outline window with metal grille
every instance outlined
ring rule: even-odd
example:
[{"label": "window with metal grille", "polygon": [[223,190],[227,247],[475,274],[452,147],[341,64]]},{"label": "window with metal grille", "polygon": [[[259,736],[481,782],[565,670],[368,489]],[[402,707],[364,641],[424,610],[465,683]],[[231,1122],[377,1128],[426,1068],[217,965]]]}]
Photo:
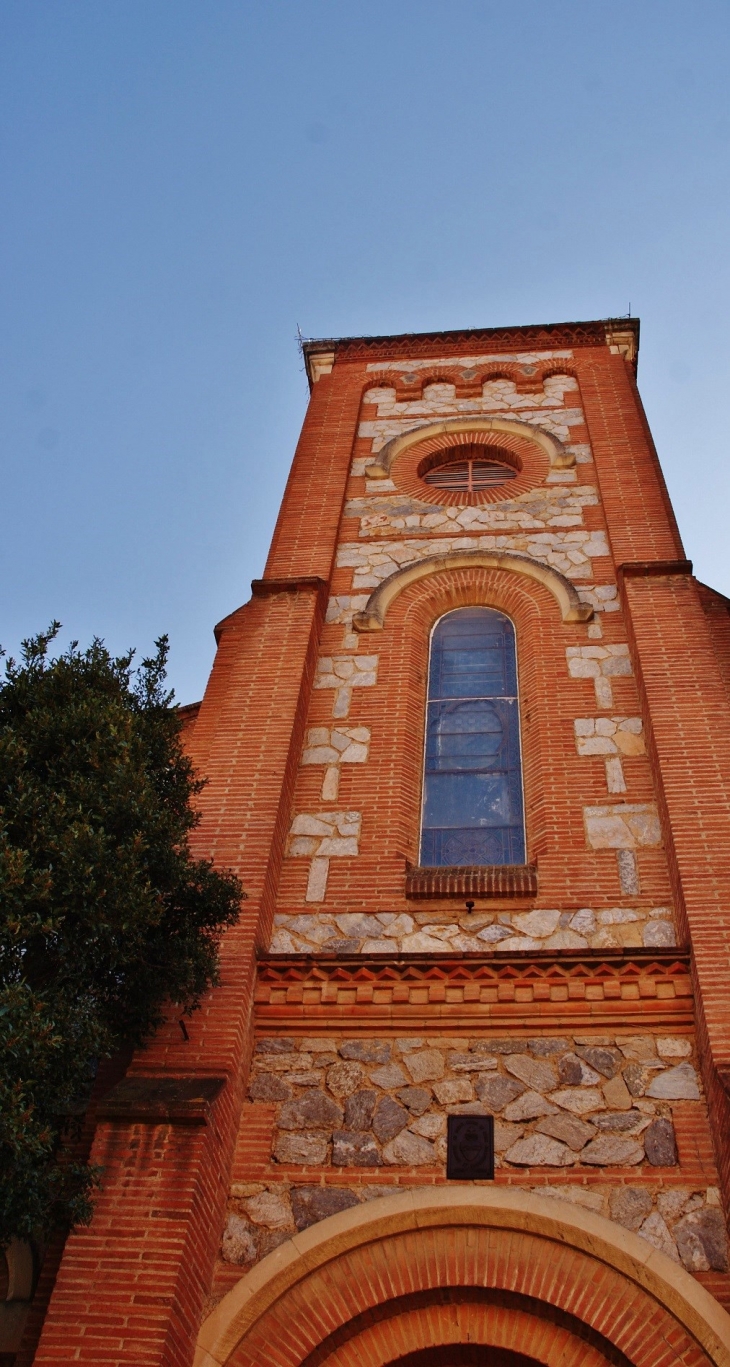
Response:
[{"label": "window with metal grille", "polygon": [[440,620],[432,635],[428,691],[420,864],[427,866],[508,865],[525,863],[525,845],[514,625],[507,616],[492,608],[466,608],[453,611]]}]

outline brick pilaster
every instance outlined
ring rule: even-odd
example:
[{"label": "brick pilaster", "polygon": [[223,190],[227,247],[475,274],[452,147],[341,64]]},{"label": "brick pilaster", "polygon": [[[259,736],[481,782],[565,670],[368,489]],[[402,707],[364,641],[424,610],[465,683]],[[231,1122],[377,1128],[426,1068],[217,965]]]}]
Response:
[{"label": "brick pilaster", "polygon": [[189,1363],[210,1280],[222,1219],[248,1061],[248,1030],[254,981],[254,950],[257,939],[267,938],[324,606],[323,588],[314,581],[258,596],[226,622],[211,684],[196,727],[198,754],[205,752],[210,783],[201,797],[202,823],[196,834],[196,847],[239,874],[248,895],[238,925],[226,935],[221,954],[222,983],[188,1024],[188,1042],[174,1018],[132,1062],[131,1075],[222,1076],[228,1080],[206,1124],[148,1123],[119,1119],[100,1124],[90,1158],[104,1167],[103,1184],[91,1226],[74,1232],[68,1240],[35,1361],[40,1365],[77,1361],[176,1367]]},{"label": "brick pilaster", "polygon": [[696,581],[688,574],[626,574],[621,575],[634,663],[645,704],[649,742],[679,919],[692,949],[699,1040],[704,1040],[705,1081],[712,1112],[718,1162],[727,1197],[730,1193],[730,1162],[726,1147],[719,1140],[727,1130],[730,1112],[718,1070],[730,1069],[730,916],[727,909],[730,892],[730,717],[727,694],[712,641],[710,624],[703,611]]},{"label": "brick pilaster", "polygon": [[317,575],[330,580],[357,422],[361,394],[367,380],[364,364],[336,364],[333,374],[323,376],[316,382],[295,455],[275,529],[265,571],[265,577]]},{"label": "brick pilaster", "polygon": [[631,368],[621,356],[613,355],[604,347],[582,353],[579,374],[587,428],[590,435],[602,501],[615,562],[677,559],[683,556],[682,543]]}]

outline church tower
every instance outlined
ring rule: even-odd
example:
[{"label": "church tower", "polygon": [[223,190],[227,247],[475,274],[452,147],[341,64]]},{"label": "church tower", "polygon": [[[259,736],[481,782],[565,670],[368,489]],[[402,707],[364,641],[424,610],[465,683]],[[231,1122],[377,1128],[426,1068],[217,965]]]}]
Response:
[{"label": "church tower", "polygon": [[187,749],[207,781],[195,851],[240,874],[248,899],[222,947],[222,982],[183,1031],[173,1018],[100,1101],[92,1157],[105,1171],[92,1225],[68,1238],[35,1359],[39,1367],[78,1362],[158,1367],[400,1367],[730,1364],[730,1294],[725,1217],[730,1195],[730,619],[727,599],[697,581],[686,559],[635,383],[639,323],[622,320],[304,343],[311,397],[266,565],[247,602],[217,626],[218,652],[203,702],[185,710]]}]

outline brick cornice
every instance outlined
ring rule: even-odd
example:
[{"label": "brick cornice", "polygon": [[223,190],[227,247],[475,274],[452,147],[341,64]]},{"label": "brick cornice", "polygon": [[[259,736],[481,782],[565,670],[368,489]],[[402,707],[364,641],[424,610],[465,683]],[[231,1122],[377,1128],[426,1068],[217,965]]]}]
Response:
[{"label": "brick cornice", "polygon": [[676,559],[674,560],[659,560],[624,562],[617,567],[617,575],[620,581],[625,578],[691,576],[693,572],[693,561],[685,559]]},{"label": "brick cornice", "polygon": [[537,951],[526,954],[491,952],[483,954],[336,956],[270,955],[259,960],[255,998],[257,1023],[264,1029],[312,1029],[315,1022],[348,1021],[348,1028],[370,1030],[395,1024],[424,1028],[506,1027],[510,1029],[577,1026],[645,1024],[650,1015],[654,1024],[691,1024],[692,1004],[689,954],[683,950],[623,949],[588,949],[574,952]]},{"label": "brick cornice", "polygon": [[[263,598],[284,593],[294,594],[302,592],[316,593],[322,601],[326,598],[328,582],[318,575],[280,578],[264,578],[251,581],[252,598]],[[236,618],[247,609],[248,604],[243,604],[216,624],[214,631],[216,641],[219,645],[224,631],[235,622]]]},{"label": "brick cornice", "polygon": [[659,950],[648,947],[606,948],[555,951],[551,949],[534,950],[529,953],[501,952],[497,949],[476,953],[455,952],[451,954],[410,953],[366,955],[304,954],[263,954],[258,957],[259,973],[266,969],[282,970],[296,978],[314,972],[319,976],[334,972],[339,978],[343,974],[372,977],[384,972],[389,975],[401,968],[417,976],[463,975],[476,967],[502,974],[531,974],[552,971],[562,975],[586,972],[594,973],[603,967],[613,972],[625,970],[634,973],[638,965],[652,965],[683,964],[687,973],[690,959],[689,950],[678,948]]},{"label": "brick cornice", "polygon": [[450,354],[470,354],[475,348],[484,346],[506,352],[524,350],[607,346],[619,326],[622,334],[632,334],[638,352],[639,319],[607,319],[592,321],[482,329],[471,329],[390,336],[356,337],[333,339],[311,339],[303,343],[302,350],[311,376],[312,358],[322,352],[333,352],[336,361],[353,360],[388,359],[427,357],[447,349]]},{"label": "brick cornice", "polygon": [[270,578],[256,579],[251,582],[252,594],[256,597],[264,597],[272,594],[283,593],[293,593],[305,591],[319,592],[327,588],[327,581],[319,576],[298,576],[290,578]]},{"label": "brick cornice", "polygon": [[166,1123],[192,1125],[207,1125],[211,1107],[225,1085],[226,1078],[207,1076],[170,1077],[163,1075],[125,1077],[105,1096],[98,1108],[97,1117],[100,1121],[145,1122],[152,1124]]}]

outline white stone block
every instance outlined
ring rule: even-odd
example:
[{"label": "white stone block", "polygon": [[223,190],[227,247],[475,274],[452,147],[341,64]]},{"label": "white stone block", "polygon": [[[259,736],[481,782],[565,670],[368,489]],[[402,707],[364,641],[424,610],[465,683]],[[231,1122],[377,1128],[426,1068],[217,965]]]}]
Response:
[{"label": "white stone block", "polygon": [[606,677],[632,676],[631,660],[626,657],[622,656],[615,656],[604,661],[602,665],[602,672]]},{"label": "white stone block", "polygon": [[679,1264],[680,1260],[674,1240],[662,1216],[656,1211],[650,1214],[639,1227],[638,1234],[659,1251]]},{"label": "white stone block", "polygon": [[544,948],[544,944],[541,940],[531,937],[518,935],[502,939],[494,946],[501,952],[527,952],[538,949]]},{"label": "white stone block", "polygon": [[587,948],[588,942],[585,937],[571,929],[560,929],[543,941],[543,947],[547,949],[570,949]]},{"label": "white stone block", "polygon": [[327,727],[317,727],[308,729],[307,736],[307,747],[327,746],[330,742],[330,733]]},{"label": "white stone block", "polygon": [[442,953],[444,949],[444,944],[442,940],[421,932],[416,932],[404,937],[402,941],[402,950],[406,953],[425,953],[429,952]]},{"label": "white stone block", "polygon": [[608,679],[603,677],[597,677],[594,681],[596,704],[601,707],[609,708],[613,706],[613,695],[611,685]]},{"label": "white stone block", "polygon": [[321,795],[323,801],[336,801],[339,793],[339,770],[335,765],[331,765],[325,771],[322,784]]},{"label": "white stone block", "polygon": [[677,1099],[696,1100],[700,1098],[700,1094],[696,1072],[690,1063],[684,1062],[674,1067],[658,1074],[651,1083],[647,1090],[646,1095],[653,1099],[673,1100]]},{"label": "white stone block", "polygon": [[616,754],[616,746],[614,742],[607,737],[597,735],[592,737],[588,737],[584,739],[577,739],[577,751],[580,756],[588,756]]},{"label": "white stone block", "polygon": [[579,934],[587,936],[593,934],[596,928],[595,912],[589,908],[579,909],[571,918],[570,927]]},{"label": "white stone block", "polygon": [[[388,923],[384,925],[383,934],[394,937],[409,935],[413,932],[415,922],[412,917],[405,912],[392,918]],[[378,919],[382,922],[386,919],[381,915]]]},{"label": "white stone block", "polygon": [[358,811],[336,812],[332,814],[335,821],[339,834],[344,835],[359,834],[361,823],[361,815]]},{"label": "white stone block", "polygon": [[598,913],[598,920],[601,925],[608,925],[632,923],[641,919],[639,913],[632,909],[615,907],[602,910]]},{"label": "white stone block", "polygon": [[599,663],[594,659],[572,658],[567,661],[571,678],[598,678],[600,671]]},{"label": "white stone block", "polygon": [[328,836],[333,834],[335,823],[335,813],[330,814],[323,814],[316,816],[308,814],[300,814],[294,817],[291,827],[291,835]]},{"label": "white stone block", "polygon": [[287,852],[290,857],[311,857],[316,853],[319,843],[319,838],[311,837],[294,837],[289,840]]},{"label": "white stone block", "polygon": [[606,776],[608,792],[612,794],[619,794],[627,791],[627,787],[620,758],[616,757],[606,759],[605,764]]},{"label": "white stone block", "polygon": [[342,754],[340,760],[341,763],[364,763],[368,757],[368,746],[353,741]]},{"label": "white stone block", "polygon": [[310,903],[322,902],[325,898],[329,866],[329,859],[320,857],[312,858],[310,867],[305,900]]},{"label": "white stone block", "polygon": [[322,745],[305,749],[302,756],[302,765],[332,765],[339,763],[339,755],[336,749],[330,746]]},{"label": "white stone block", "polygon": [[272,938],[269,948],[271,953],[283,953],[287,954],[296,952],[296,945],[290,933],[285,930],[277,930]]},{"label": "white stone block", "polygon": [[358,855],[358,841],[354,838],[347,838],[335,837],[322,840],[319,847],[318,854],[324,857],[340,857]]},{"label": "white stone block", "polygon": [[540,938],[552,935],[557,927],[560,916],[560,910],[533,910],[532,912],[515,914],[512,919],[515,927],[528,936]]},{"label": "white stone block", "polygon": [[692,1045],[691,1041],[685,1037],[659,1037],[656,1041],[656,1046],[657,1052],[661,1058],[687,1058],[692,1053]]},{"label": "white stone block", "polygon": [[644,945],[648,947],[664,948],[676,946],[677,942],[675,929],[673,923],[668,920],[650,920],[643,926],[642,937]]},{"label": "white stone block", "polygon": [[584,816],[588,846],[593,849],[610,848],[625,848],[632,849],[643,846],[655,846],[661,844],[661,833],[657,811],[654,804],[631,804],[625,803],[599,807],[584,807]]},{"label": "white stone block", "polygon": [[343,719],[348,717],[352,698],[352,689],[348,687],[341,687],[336,689],[333,703],[332,714],[333,718],[338,719]]}]

